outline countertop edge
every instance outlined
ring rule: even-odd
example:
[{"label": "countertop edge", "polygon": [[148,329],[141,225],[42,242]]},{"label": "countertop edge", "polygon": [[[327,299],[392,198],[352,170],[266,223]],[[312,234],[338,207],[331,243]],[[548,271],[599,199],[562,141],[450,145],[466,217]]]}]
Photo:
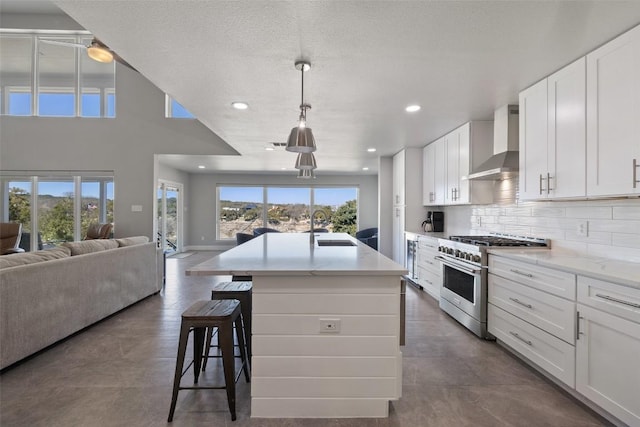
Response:
[{"label": "countertop edge", "polygon": [[[501,249],[496,248],[488,250],[488,253],[495,255],[574,274],[614,283],[633,288],[640,289],[640,264],[628,261],[592,256],[560,250],[548,249],[527,249],[526,253],[515,249]],[[575,265],[565,265],[561,261],[573,260],[579,261],[589,267]],[[619,271],[621,266],[624,271],[631,271],[632,275],[636,275],[637,279],[631,278]],[[598,271],[595,268],[608,268],[612,270],[618,270],[614,273]],[[541,253],[547,258],[540,258]]]}]

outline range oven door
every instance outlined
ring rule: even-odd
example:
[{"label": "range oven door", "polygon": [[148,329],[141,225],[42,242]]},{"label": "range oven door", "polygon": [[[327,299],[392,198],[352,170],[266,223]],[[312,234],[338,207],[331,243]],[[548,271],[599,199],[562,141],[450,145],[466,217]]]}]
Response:
[{"label": "range oven door", "polygon": [[487,295],[486,282],[482,277],[486,274],[481,267],[446,258],[442,256],[438,256],[435,258],[442,262],[443,278],[443,286],[441,292],[441,299],[445,299],[449,303],[456,307],[477,322],[486,324],[486,307]]}]

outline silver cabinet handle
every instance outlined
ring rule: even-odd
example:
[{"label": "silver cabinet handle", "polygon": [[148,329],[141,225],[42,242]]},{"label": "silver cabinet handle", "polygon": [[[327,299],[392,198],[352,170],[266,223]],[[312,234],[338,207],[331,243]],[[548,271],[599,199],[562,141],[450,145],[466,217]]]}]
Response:
[{"label": "silver cabinet handle", "polygon": [[524,276],[531,278],[533,278],[533,275],[528,273],[525,273],[515,269],[510,269],[511,272]]},{"label": "silver cabinet handle", "polygon": [[596,294],[596,297],[615,302],[629,306],[636,308],[640,308],[640,304],[630,302],[616,298],[606,295],[600,294]]},{"label": "silver cabinet handle", "polygon": [[638,163],[637,159],[634,158],[633,161],[633,187],[634,189],[637,188],[637,183],[640,183],[640,180],[637,179],[637,170],[640,166]]},{"label": "silver cabinet handle", "polygon": [[549,172],[547,172],[547,188],[546,190],[547,196],[553,188],[551,188],[551,179],[552,179]]},{"label": "silver cabinet handle", "polygon": [[399,204],[399,195],[397,195],[395,196],[396,204]]},{"label": "silver cabinet handle", "polygon": [[543,177],[541,173],[539,176],[539,195],[542,195],[543,191],[542,185]]},{"label": "silver cabinet handle", "polygon": [[530,309],[532,309],[533,308],[531,304],[528,304],[521,301],[516,298],[509,297],[509,299],[516,303],[526,307]]},{"label": "silver cabinet handle", "polygon": [[425,281],[431,285],[432,285],[434,284],[430,281],[426,279],[424,279]]},{"label": "silver cabinet handle", "polygon": [[532,346],[533,345],[531,341],[523,338],[517,333],[512,331],[509,332],[509,333],[516,338],[521,341],[530,346]]},{"label": "silver cabinet handle", "polygon": [[583,335],[584,333],[580,331],[580,320],[584,318],[580,316],[580,312],[578,310],[576,313],[576,340],[579,340],[580,335]]}]

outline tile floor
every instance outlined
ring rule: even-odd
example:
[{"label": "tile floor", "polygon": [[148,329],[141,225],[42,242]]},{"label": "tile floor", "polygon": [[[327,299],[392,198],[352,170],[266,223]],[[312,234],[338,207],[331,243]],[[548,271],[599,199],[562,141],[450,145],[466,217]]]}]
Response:
[{"label": "tile floor", "polygon": [[[186,277],[183,270],[212,256],[214,252],[199,252],[185,258],[167,260],[167,282],[163,293],[151,297],[97,324],[0,375],[0,423],[1,427],[22,426],[83,426],[195,426],[362,427],[366,426],[451,427],[551,426],[556,427],[604,426],[608,424],[525,366],[494,343],[479,340],[438,309],[437,301],[409,286],[407,294],[407,343],[403,350],[404,358],[403,398],[391,404],[390,417],[386,419],[250,419],[250,386],[239,379],[237,398],[238,420],[231,422],[224,391],[180,391],[174,422],[167,424],[181,313],[195,300],[210,298],[210,284],[230,277]],[[202,381],[214,381],[218,372],[215,362],[207,370]]]}]

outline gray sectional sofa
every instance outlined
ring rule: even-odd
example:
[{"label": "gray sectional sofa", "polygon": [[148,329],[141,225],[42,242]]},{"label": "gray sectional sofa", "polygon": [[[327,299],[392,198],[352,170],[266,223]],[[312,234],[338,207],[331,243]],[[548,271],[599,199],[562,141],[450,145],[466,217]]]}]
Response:
[{"label": "gray sectional sofa", "polygon": [[80,242],[70,242],[52,250],[0,256],[0,370],[4,368],[160,290],[162,285],[163,255],[154,242],[149,242],[146,236],[121,239],[91,240]]}]

